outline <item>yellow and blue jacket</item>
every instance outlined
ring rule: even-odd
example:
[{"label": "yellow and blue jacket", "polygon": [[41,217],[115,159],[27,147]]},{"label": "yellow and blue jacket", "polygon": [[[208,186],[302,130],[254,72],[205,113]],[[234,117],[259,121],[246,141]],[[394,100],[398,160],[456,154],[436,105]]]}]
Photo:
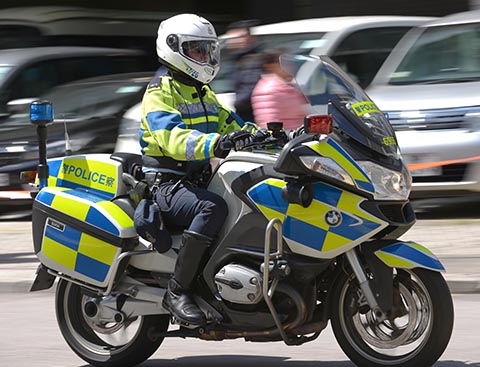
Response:
[{"label": "yellow and blue jacket", "polygon": [[154,157],[167,157],[177,161],[202,161],[214,157],[214,146],[220,136],[236,130],[256,130],[256,126],[252,123],[243,121],[239,116],[218,101],[217,97],[208,85],[193,86],[182,83],[168,75],[154,78],[146,90],[142,103],[142,121],[140,131],[140,143],[143,155]]}]

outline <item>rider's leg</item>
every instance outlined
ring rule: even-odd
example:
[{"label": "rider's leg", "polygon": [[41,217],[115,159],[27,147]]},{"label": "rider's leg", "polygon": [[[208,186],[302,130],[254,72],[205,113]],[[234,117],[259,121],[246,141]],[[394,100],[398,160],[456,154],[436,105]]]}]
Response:
[{"label": "rider's leg", "polygon": [[194,302],[190,292],[199,270],[203,256],[208,247],[218,235],[228,214],[228,209],[224,200],[218,195],[201,188],[194,188],[187,185],[182,185],[170,195],[168,185],[162,185],[157,195],[157,201],[162,211],[162,216],[168,225],[182,226],[189,228],[184,233],[176,264],[173,278],[169,283],[169,288],[165,301],[166,306],[179,320],[192,324],[201,324],[205,322],[205,316]]},{"label": "rider's leg", "polygon": [[183,322],[192,324],[201,325],[205,323],[205,316],[195,303],[192,297],[191,287],[196,277],[200,263],[206,250],[212,242],[211,238],[193,232],[185,231],[183,235],[182,242],[178,255],[176,263],[173,277],[168,284],[168,291],[165,300],[166,306],[170,311],[174,315]]}]

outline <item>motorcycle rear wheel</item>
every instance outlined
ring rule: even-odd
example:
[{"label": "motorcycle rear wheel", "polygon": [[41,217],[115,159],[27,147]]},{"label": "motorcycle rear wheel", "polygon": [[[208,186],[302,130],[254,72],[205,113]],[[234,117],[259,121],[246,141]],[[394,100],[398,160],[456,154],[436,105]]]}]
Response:
[{"label": "motorcycle rear wheel", "polygon": [[73,351],[82,359],[94,366],[101,367],[113,367],[134,366],[148,359],[158,348],[164,338],[154,337],[148,334],[154,328],[158,330],[167,330],[169,325],[169,317],[164,315],[153,315],[124,320],[118,323],[101,323],[94,325],[85,314],[84,305],[86,301],[91,298],[84,294],[80,286],[60,279],[56,292],[56,314],[59,327],[64,338]]},{"label": "motorcycle rear wheel", "polygon": [[394,311],[395,315],[384,321],[376,320],[375,316],[362,301],[362,295],[353,276],[344,274],[339,278],[335,288],[331,319],[332,328],[338,343],[346,355],[357,365],[363,367],[381,367],[385,366],[406,367],[430,366],[438,360],[446,348],[450,339],[453,327],[454,317],[453,303],[447,284],[440,273],[422,269],[394,269],[394,284],[396,299]]}]

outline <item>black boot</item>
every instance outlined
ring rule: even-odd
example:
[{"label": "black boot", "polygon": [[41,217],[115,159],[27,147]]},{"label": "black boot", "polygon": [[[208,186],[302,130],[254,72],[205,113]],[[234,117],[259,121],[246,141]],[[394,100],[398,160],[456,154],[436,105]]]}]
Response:
[{"label": "black boot", "polygon": [[194,280],[203,256],[208,247],[213,242],[211,238],[193,232],[185,231],[183,236],[176,263],[174,273],[174,277],[168,282],[168,291],[164,300],[164,305],[170,312],[173,315],[182,322],[195,325],[205,325],[206,319],[204,314],[195,303],[190,294],[190,288]]}]

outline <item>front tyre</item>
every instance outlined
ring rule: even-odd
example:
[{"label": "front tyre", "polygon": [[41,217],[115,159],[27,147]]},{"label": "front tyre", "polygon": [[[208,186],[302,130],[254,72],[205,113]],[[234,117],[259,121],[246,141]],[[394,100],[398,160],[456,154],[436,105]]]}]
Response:
[{"label": "front tyre", "polygon": [[344,353],[358,366],[365,367],[397,366],[406,367],[431,366],[440,358],[447,346],[452,332],[454,313],[452,299],[447,284],[440,273],[422,269],[394,269],[394,302],[392,311],[386,320],[379,321],[369,309],[353,275],[348,273],[340,276],[334,288],[331,322],[335,336]]},{"label": "front tyre", "polygon": [[142,316],[131,319],[126,319],[116,323],[92,323],[85,314],[85,303],[92,298],[85,294],[80,286],[60,279],[56,292],[56,316],[62,334],[67,343],[78,356],[92,365],[99,367],[113,367],[134,366],[148,359],[158,348],[162,342],[164,338],[153,337],[150,332],[154,329],[167,330],[169,323],[169,317],[164,315]]}]

